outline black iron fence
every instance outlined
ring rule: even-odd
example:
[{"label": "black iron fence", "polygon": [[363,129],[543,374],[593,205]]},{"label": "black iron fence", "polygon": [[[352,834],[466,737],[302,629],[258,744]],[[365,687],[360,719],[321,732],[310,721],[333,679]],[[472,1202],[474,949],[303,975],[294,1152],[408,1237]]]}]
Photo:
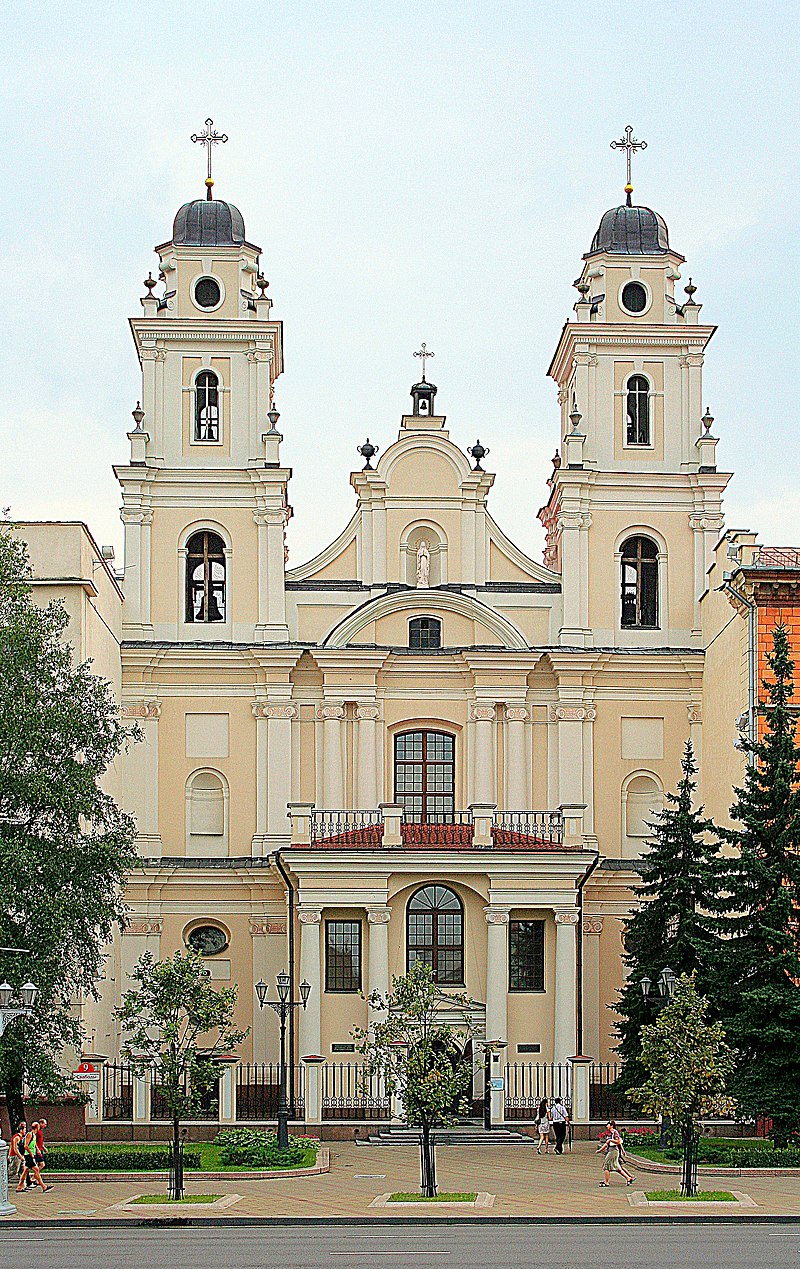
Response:
[{"label": "black iron fence", "polygon": [[621,1075],[622,1067],[620,1063],[597,1063],[591,1065],[589,1075],[589,1089],[590,1119],[595,1120],[623,1119],[638,1119],[649,1118],[640,1107],[628,1100],[624,1093],[619,1092],[615,1086]]},{"label": "black iron fence", "polygon": [[102,1067],[102,1096],[103,1118],[109,1120],[133,1120],[133,1072],[127,1063],[104,1063]]},{"label": "black iron fence", "polygon": [[[183,1119],[206,1120],[217,1120],[219,1115],[219,1080],[215,1080],[210,1086],[198,1090],[198,1102],[190,1115],[184,1115]],[[150,1119],[156,1121],[171,1120],[172,1114],[154,1072],[151,1084],[150,1109]],[[188,1075],[184,1085],[184,1090],[188,1093]]]},{"label": "black iron fence", "polygon": [[568,1108],[571,1104],[571,1068],[569,1064],[547,1063],[512,1063],[505,1066],[505,1119],[534,1120],[543,1099],[550,1105],[558,1096]]},{"label": "black iron fence", "polygon": [[[236,1120],[251,1122],[276,1119],[280,1094],[280,1063],[239,1063],[236,1068]],[[302,1118],[304,1114],[304,1066],[297,1065],[292,1068],[287,1066],[287,1101],[293,1118]],[[294,1091],[294,1107],[290,1104]]]},{"label": "black iron fence", "polygon": [[326,1064],[322,1069],[322,1119],[339,1119],[378,1120],[390,1118],[391,1112],[390,1098],[386,1095],[382,1080],[373,1073],[368,1073],[363,1065],[354,1063]]},{"label": "black iron fence", "polygon": [[524,844],[532,839],[548,845],[558,845],[562,843],[564,827],[563,815],[560,810],[547,810],[515,811],[495,811],[494,817],[493,836],[497,845]]}]

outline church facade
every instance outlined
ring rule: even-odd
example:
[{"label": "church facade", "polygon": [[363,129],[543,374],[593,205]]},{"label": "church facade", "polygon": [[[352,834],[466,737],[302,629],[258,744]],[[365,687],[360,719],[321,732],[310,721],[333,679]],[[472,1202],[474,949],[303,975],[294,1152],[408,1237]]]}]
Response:
[{"label": "church facade", "polygon": [[[701,602],[723,523],[721,502],[728,475],[717,470],[710,416],[703,414],[702,368],[714,327],[703,324],[693,285],[678,288],[685,259],[670,245],[664,219],[628,202],[604,214],[575,281],[578,297],[549,363],[560,407],[552,425],[558,450],[538,514],[547,533],[544,562],[533,561],[510,540],[490,513],[492,481],[479,444],[467,456],[450,438],[436,387],[422,371],[392,443],[362,446],[363,468],[352,473],[353,516],[324,551],[298,568],[286,564],[284,535],[291,508],[273,392],[283,368],[283,332],[239,210],[211,197],[180,208],[169,240],[156,248],[162,286],[150,279],[131,329],[143,376],[128,460],[115,468],[122,492],[125,552],[119,675],[122,710],[144,733],[120,766],[123,802],[136,817],[142,868],[128,884],[129,924],[111,950],[100,1003],[88,1007],[95,1050],[113,1058],[120,1051],[114,1011],[139,955],[195,946],[205,957],[214,980],[239,986],[238,1021],[252,1031],[240,1054],[245,1061],[274,1061],[278,1051],[274,1017],[258,1008],[254,984],[286,968],[312,986],[306,1010],[299,1012],[294,1057],[347,1053],[353,1027],[368,1024],[367,996],[422,958],[444,990],[465,991],[473,998],[478,1035],[504,1046],[508,1061],[562,1062],[576,1054],[613,1060],[613,1000],[622,980],[622,921],[635,900],[636,864],[648,836],[647,820],[677,782],[682,749],[691,737],[702,768],[704,644]],[[520,497],[529,497],[530,473],[519,473]]]}]

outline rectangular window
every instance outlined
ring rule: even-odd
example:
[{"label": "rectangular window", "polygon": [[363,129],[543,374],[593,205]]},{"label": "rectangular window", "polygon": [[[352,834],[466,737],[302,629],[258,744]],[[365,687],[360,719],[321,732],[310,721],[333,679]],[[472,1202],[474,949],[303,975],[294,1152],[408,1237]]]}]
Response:
[{"label": "rectangular window", "polygon": [[511,920],[509,924],[509,991],[544,991],[544,920]]},{"label": "rectangular window", "polygon": [[355,993],[361,990],[361,922],[346,920],[327,920],[326,925],[326,991]]}]

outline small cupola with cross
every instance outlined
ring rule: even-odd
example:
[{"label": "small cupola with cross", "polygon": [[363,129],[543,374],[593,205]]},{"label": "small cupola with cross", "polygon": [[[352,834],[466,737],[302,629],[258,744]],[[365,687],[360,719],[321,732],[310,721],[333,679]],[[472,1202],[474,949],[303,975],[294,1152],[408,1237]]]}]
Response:
[{"label": "small cupola with cross", "polygon": [[422,359],[423,369],[421,381],[412,386],[411,393],[413,404],[413,415],[417,417],[429,417],[435,415],[435,407],[434,402],[438,387],[426,380],[426,360],[436,354],[429,350],[423,341],[420,351],[415,352],[414,356]]}]

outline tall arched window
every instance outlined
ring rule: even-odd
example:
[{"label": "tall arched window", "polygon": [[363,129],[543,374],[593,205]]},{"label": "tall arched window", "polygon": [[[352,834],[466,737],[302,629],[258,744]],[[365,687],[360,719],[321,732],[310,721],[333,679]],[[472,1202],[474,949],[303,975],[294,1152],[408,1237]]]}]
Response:
[{"label": "tall arched window", "polygon": [[187,623],[202,622],[222,622],[226,620],[226,561],[223,540],[215,533],[203,530],[192,534],[187,544],[186,575],[186,619]]},{"label": "tall arched window", "polygon": [[634,535],[623,544],[621,563],[621,623],[623,627],[658,628],[658,571],[657,546],[650,538]]},{"label": "tall arched window", "polygon": [[627,445],[651,445],[650,431],[649,386],[648,380],[643,375],[633,375],[627,381],[627,402],[626,406],[627,420],[626,441]]},{"label": "tall arched window", "polygon": [[409,971],[418,959],[432,968],[435,982],[446,985],[464,985],[464,919],[462,902],[449,887],[434,884],[423,887],[412,896],[407,907],[407,963]]},{"label": "tall arched window", "polygon": [[219,383],[216,373],[204,369],[197,376],[195,382],[195,417],[194,440],[200,442],[218,442],[220,438],[219,433]]},{"label": "tall arched window", "polygon": [[398,734],[395,738],[395,800],[403,809],[406,822],[434,824],[452,823],[454,812],[454,737],[447,733],[432,731],[415,731]]}]

